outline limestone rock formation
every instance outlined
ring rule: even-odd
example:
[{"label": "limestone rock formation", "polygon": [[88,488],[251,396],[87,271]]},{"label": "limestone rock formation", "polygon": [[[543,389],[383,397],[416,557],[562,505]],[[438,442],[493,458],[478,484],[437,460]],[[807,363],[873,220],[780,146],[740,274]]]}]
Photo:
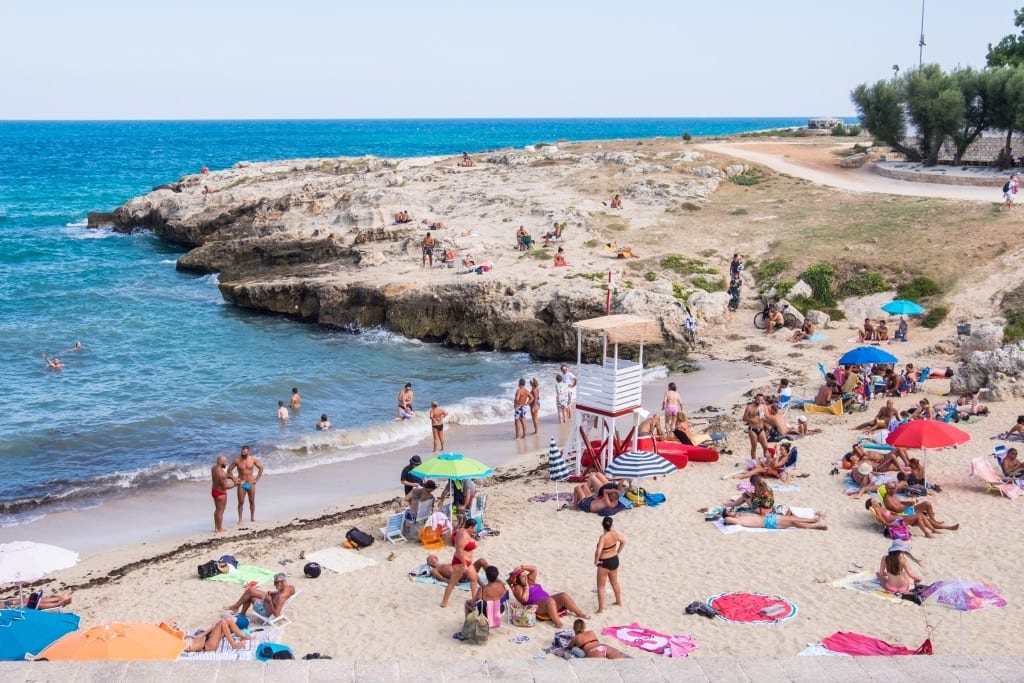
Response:
[{"label": "limestone rock formation", "polygon": [[998,349],[1002,346],[1004,329],[1002,325],[991,323],[983,323],[979,325],[973,325],[971,334],[963,338],[961,342],[960,355],[965,358],[976,351],[988,352]]},{"label": "limestone rock formation", "polygon": [[992,351],[975,351],[959,364],[951,381],[951,389],[952,393],[968,392],[972,393],[980,389],[986,389],[985,396],[987,400],[998,401],[1024,397],[1024,382],[1020,381],[1024,373],[1024,342],[1017,342]]}]

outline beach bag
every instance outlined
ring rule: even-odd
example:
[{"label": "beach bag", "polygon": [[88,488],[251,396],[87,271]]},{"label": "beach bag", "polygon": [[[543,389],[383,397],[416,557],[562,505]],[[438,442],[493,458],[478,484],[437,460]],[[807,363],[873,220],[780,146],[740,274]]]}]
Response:
[{"label": "beach bag", "polygon": [[1008,180],[1004,185],[1002,189],[1003,192],[1005,193],[1009,192],[1010,188],[1010,183]]},{"label": "beach bag", "polygon": [[531,628],[536,625],[537,610],[536,605],[529,605],[511,604],[510,618],[513,625],[518,627]]},{"label": "beach bag", "polygon": [[635,506],[642,506],[646,504],[645,501],[646,492],[642,487],[637,490],[628,490],[625,495],[628,500]]},{"label": "beach bag", "polygon": [[650,493],[644,492],[643,496],[645,504],[650,507],[655,507],[665,502],[666,499],[663,493]]},{"label": "beach bag", "polygon": [[459,640],[475,644],[485,644],[489,637],[489,632],[490,628],[487,617],[482,615],[477,610],[473,610],[466,616]]},{"label": "beach bag", "polygon": [[260,661],[264,661],[286,659],[295,659],[294,655],[290,647],[286,645],[269,642],[260,645],[257,650],[256,655],[256,659]]},{"label": "beach bag", "polygon": [[371,535],[354,527],[346,533],[346,540],[355,545],[359,549],[367,547],[373,544],[374,540]]},{"label": "beach bag", "polygon": [[214,560],[211,560],[203,564],[197,566],[199,579],[206,579],[220,574],[218,566],[218,562]]},{"label": "beach bag", "polygon": [[894,524],[888,527],[883,531],[883,535],[892,540],[910,541],[911,535],[905,521],[901,519],[897,524]]}]

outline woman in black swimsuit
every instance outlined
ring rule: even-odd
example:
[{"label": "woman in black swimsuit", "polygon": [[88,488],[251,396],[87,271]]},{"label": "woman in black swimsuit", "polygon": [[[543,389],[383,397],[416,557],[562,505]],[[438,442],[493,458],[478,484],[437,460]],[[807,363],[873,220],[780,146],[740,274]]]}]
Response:
[{"label": "woman in black swimsuit", "polygon": [[622,534],[612,529],[613,523],[612,517],[603,517],[602,523],[603,531],[598,541],[595,553],[595,564],[597,568],[597,577],[598,613],[604,612],[605,603],[605,584],[610,581],[613,591],[616,605],[622,605],[621,592],[617,572],[619,565],[619,556],[626,544],[626,540]]}]

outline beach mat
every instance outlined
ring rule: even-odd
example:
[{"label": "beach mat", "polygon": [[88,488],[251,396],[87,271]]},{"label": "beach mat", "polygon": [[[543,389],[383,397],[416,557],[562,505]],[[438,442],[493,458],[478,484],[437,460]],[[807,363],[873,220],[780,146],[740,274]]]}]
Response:
[{"label": "beach mat", "polygon": [[[887,485],[896,482],[897,473],[885,472],[872,475],[872,485],[875,486]],[[843,480],[844,492],[857,492],[860,488],[848,473]]]},{"label": "beach mat", "polygon": [[560,492],[558,493],[544,493],[533,496],[528,499],[529,502],[538,502],[540,503],[552,501],[572,502],[574,496],[569,492]]},{"label": "beach mat", "polygon": [[635,622],[627,625],[609,626],[602,629],[600,634],[610,636],[627,645],[667,657],[685,657],[698,647],[692,636],[684,634],[670,635],[662,633],[643,627]]},{"label": "beach mat", "polygon": [[[422,575],[420,576],[416,576],[412,579],[417,583],[428,584],[435,584],[441,586],[447,587],[447,582],[439,580],[431,575]],[[471,586],[470,582],[468,580],[458,584],[455,587],[460,590],[469,591]]]},{"label": "beach mat", "polygon": [[807,343],[813,343],[820,342],[825,340],[829,337],[822,333],[816,333],[804,340]]},{"label": "beach mat", "polygon": [[228,582],[235,583],[243,586],[251,581],[255,581],[257,585],[261,585],[272,580],[276,572],[271,570],[266,569],[251,565],[239,564],[235,570],[231,572],[218,574],[207,579],[208,581]]},{"label": "beach mat", "polygon": [[779,596],[742,592],[728,592],[709,597],[706,603],[718,612],[718,618],[722,620],[735,623],[758,624],[775,624],[795,616],[798,610],[795,604],[788,600]]},{"label": "beach mat", "polygon": [[354,571],[378,564],[373,558],[366,556],[355,550],[331,547],[306,554],[306,560],[318,563],[322,567],[340,574]]},{"label": "beach mat", "polygon": [[874,573],[866,572],[861,572],[856,574],[851,574],[831,582],[827,585],[836,588],[850,590],[882,599],[888,601],[908,605],[912,603],[884,590]]},{"label": "beach mat", "polygon": [[[779,529],[751,528],[745,527],[738,525],[728,525],[721,519],[714,521],[714,526],[724,535],[730,535],[742,532],[774,532],[795,531],[795,528]],[[813,508],[790,507],[790,511],[793,515],[810,520],[814,518],[815,514]]]}]

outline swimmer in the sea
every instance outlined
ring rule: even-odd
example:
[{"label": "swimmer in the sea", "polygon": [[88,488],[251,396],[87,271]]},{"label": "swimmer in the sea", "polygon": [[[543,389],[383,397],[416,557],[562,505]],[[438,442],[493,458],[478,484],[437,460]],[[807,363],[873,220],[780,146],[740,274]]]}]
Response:
[{"label": "swimmer in the sea", "polygon": [[52,369],[62,369],[65,367],[59,357],[49,358],[47,354],[43,351],[42,356],[48,367]]},{"label": "swimmer in the sea", "polygon": [[73,347],[64,350],[63,353],[67,353],[80,351],[84,348],[81,342],[77,341]]},{"label": "swimmer in the sea", "polygon": [[239,457],[234,460],[228,470],[228,474],[238,485],[238,523],[242,524],[242,519],[245,499],[248,497],[250,509],[250,520],[255,523],[255,487],[263,473],[263,467],[260,461],[252,456],[248,445],[243,445]]},{"label": "swimmer in the sea", "polygon": [[285,405],[283,401],[278,401],[277,418],[282,421],[287,421],[290,417],[288,409]]}]

